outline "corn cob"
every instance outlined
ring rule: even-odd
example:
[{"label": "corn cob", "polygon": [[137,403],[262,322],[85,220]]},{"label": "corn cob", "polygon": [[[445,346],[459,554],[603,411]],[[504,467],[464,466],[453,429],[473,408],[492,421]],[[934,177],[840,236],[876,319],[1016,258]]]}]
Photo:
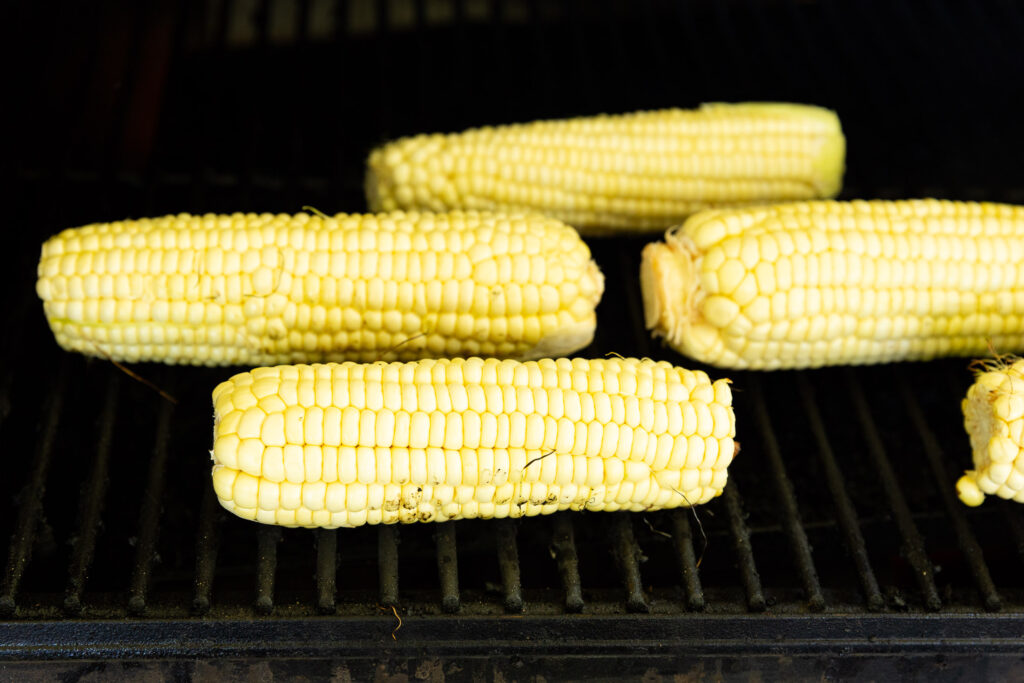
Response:
[{"label": "corn cob", "polygon": [[420,209],[439,211],[453,209],[537,211],[556,217],[591,235],[614,230],[659,231],[702,209],[762,202],[833,197],[840,189],[846,146],[837,115],[826,109],[803,105],[766,103],[706,104],[695,110],[675,109],[481,128],[450,135],[422,135],[396,140],[373,151],[367,160],[366,193],[371,210]]},{"label": "corn cob", "polygon": [[987,494],[1024,503],[1024,360],[1017,359],[1007,362],[987,363],[984,371],[979,373],[962,403],[965,427],[970,439],[975,469],[966,471],[957,483],[956,488],[961,501],[970,506],[980,505]]},{"label": "corn cob", "polygon": [[287,526],[332,527],[540,515],[562,510],[648,510],[704,503],[722,492],[734,451],[735,423],[728,380],[710,381],[705,373],[677,368],[667,363],[633,359],[518,361],[473,358],[399,363],[301,365],[261,368],[234,376],[214,389],[215,418],[212,478],[217,497],[226,509],[245,519]]},{"label": "corn cob", "polygon": [[590,343],[596,324],[595,308],[603,290],[603,277],[577,233],[561,222],[538,216],[504,216],[482,213],[419,214],[398,212],[384,215],[339,215],[330,218],[306,215],[181,215],[94,225],[64,231],[43,244],[36,288],[52,331],[62,348],[119,360],[213,365],[228,364],[260,365],[353,359],[366,360],[476,354],[503,357],[532,358],[569,353]]},{"label": "corn cob", "polygon": [[893,201],[813,202],[701,213],[665,235],[665,242],[644,247],[640,273],[647,327],[681,353],[708,364],[729,368],[773,369],[873,363],[984,353],[990,344],[1008,351],[1024,350],[1024,206],[928,200]]}]

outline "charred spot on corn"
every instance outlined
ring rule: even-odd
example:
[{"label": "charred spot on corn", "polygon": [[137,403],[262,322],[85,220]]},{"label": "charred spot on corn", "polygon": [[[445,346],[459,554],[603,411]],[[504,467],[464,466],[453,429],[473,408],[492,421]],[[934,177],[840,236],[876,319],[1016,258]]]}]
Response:
[{"label": "charred spot on corn", "polygon": [[473,358],[366,364],[352,363],[264,367],[234,376],[214,389],[213,486],[223,507],[246,519],[285,526],[336,527],[460,519],[534,516],[564,510],[649,510],[701,504],[722,493],[735,452],[735,419],[729,382],[662,362],[626,358],[519,361]]}]

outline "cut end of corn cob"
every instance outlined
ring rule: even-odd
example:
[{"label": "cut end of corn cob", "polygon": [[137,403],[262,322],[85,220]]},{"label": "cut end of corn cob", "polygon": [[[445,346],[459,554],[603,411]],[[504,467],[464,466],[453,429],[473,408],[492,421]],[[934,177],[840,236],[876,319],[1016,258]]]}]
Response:
[{"label": "cut end of corn cob", "polygon": [[666,233],[665,241],[644,247],[640,271],[646,326],[679,352],[713,366],[742,369],[771,369],[888,362],[985,353],[990,344],[1014,353],[1024,349],[1024,207],[986,203],[909,200],[905,201],[804,202],[702,212]]},{"label": "cut end of corn cob", "polygon": [[365,190],[371,210],[418,209],[432,210],[469,209],[500,211],[536,211],[564,220],[586,234],[660,230],[704,209],[766,202],[833,197],[841,188],[846,144],[836,113],[819,107],[784,103],[711,103],[694,110],[673,109],[479,128],[448,135],[432,134],[399,139],[374,150],[368,157]]},{"label": "cut end of corn cob", "polygon": [[566,510],[652,510],[705,503],[722,492],[735,451],[735,420],[729,383],[658,361],[630,359],[544,359],[533,362],[471,358],[400,363],[299,365],[261,368],[234,376],[214,389],[213,487],[223,507],[245,519],[276,525],[331,528],[363,525],[531,516]]},{"label": "cut end of corn cob", "polygon": [[716,341],[714,332],[701,334],[700,327],[703,323],[700,306],[702,296],[699,286],[698,270],[700,257],[696,248],[688,237],[684,235],[678,239],[663,243],[651,243],[645,246],[641,255],[640,280],[646,327],[665,339],[672,346],[693,357],[707,357],[708,353],[702,354],[689,348],[698,340],[705,340],[713,345]]},{"label": "cut end of corn cob", "polygon": [[1024,503],[1024,359],[986,363],[986,370],[978,374],[962,403],[965,428],[970,438],[974,469],[966,471],[956,486],[961,501],[970,506],[980,505],[987,494]]},{"label": "cut end of corn cob", "polygon": [[603,292],[603,277],[575,229],[549,217],[478,213],[394,214],[317,216],[272,214],[182,215],[90,225],[64,231],[43,244],[36,287],[55,338],[63,348],[116,360],[215,365],[262,365],[298,362],[480,355],[526,359],[569,354],[591,343],[596,323],[595,308]]}]

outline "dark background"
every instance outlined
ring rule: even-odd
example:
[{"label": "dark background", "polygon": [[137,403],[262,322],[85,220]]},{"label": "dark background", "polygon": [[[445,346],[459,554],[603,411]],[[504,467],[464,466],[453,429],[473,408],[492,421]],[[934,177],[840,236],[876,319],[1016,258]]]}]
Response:
[{"label": "dark background", "polygon": [[[17,116],[4,161],[23,190],[43,189],[38,196],[21,194],[33,241],[63,226],[158,212],[260,210],[293,211],[310,202],[329,212],[364,210],[361,185],[364,158],[372,146],[401,135],[534,119],[698,104],[705,101],[777,100],[813,103],[837,109],[850,143],[845,197],[936,196],[1015,201],[1024,198],[1020,166],[1024,145],[1019,113],[1022,97],[1024,8],[1011,0],[948,2],[909,0],[728,0],[721,2],[534,1],[526,0],[306,0],[224,0],[210,3],[22,2],[15,22],[11,97],[5,108]],[[53,216],[38,214],[49,205],[59,207]]]},{"label": "dark background", "polygon": [[[1024,629],[1024,522],[1017,506],[996,500],[970,511],[952,499],[953,481],[970,462],[958,406],[969,379],[965,361],[769,374],[733,373],[742,452],[731,471],[730,494],[699,510],[708,538],[697,594],[686,574],[685,548],[701,554],[700,532],[685,514],[567,515],[503,524],[487,522],[332,532],[274,531],[221,514],[209,496],[210,389],[233,371],[139,365],[134,369],[179,399],[175,407],[112,366],[63,353],[54,344],[33,289],[39,244],[57,230],[86,223],[177,212],[298,211],[307,204],[329,213],[365,211],[361,186],[364,160],[371,147],[396,136],[542,118],[698,104],[707,101],[777,100],[818,104],[838,110],[849,143],[844,198],[938,197],[1023,203],[1024,6],[1011,0],[743,0],[670,2],[483,0],[224,0],[216,2],[15,2],[5,10],[7,136],[0,163],[9,208],[0,230],[5,243],[0,392],[0,546],[2,627],[11,635],[0,658],[131,651],[150,656],[208,656],[229,639],[243,656],[270,650],[336,657],[338,644],[311,644],[301,629],[337,628],[366,638],[349,649],[369,662],[397,651],[387,671],[404,673],[429,634],[458,632],[449,659],[467,662],[483,641],[505,638],[529,652],[549,632],[554,653],[498,661],[525,674],[550,670],[569,678],[564,653],[586,654],[596,676],[606,655],[633,672],[690,670],[700,656],[733,673],[744,669],[736,652],[770,653],[749,665],[775,674],[865,672],[887,651],[925,651],[917,666],[936,668],[937,657],[1013,651]],[[643,330],[636,277],[640,239],[591,241],[595,257],[608,277],[596,342],[581,355],[646,355],[694,365],[651,341]],[[621,647],[588,645],[573,621],[597,615],[611,619],[605,633]],[[826,669],[844,647],[872,655],[854,669]],[[162,639],[131,627],[176,619],[184,629]],[[501,617],[517,605],[507,569],[518,570],[524,617]],[[406,619],[403,641],[391,641],[390,601]],[[820,653],[805,669],[773,656]],[[725,619],[712,644],[701,635],[710,617]],[[300,630],[274,635],[263,629],[283,618]],[[564,572],[570,548],[579,560],[576,584]],[[398,593],[386,595],[383,573],[394,571]],[[692,657],[665,660],[666,643]],[[454,604],[450,584],[452,564],[459,569]],[[101,634],[97,624],[128,624]]]}]

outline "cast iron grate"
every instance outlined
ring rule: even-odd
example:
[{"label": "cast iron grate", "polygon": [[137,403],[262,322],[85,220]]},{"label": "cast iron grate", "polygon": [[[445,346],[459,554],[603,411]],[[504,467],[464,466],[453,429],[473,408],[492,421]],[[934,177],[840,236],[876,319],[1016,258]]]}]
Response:
[{"label": "cast iron grate", "polygon": [[[637,514],[561,514],[550,518],[330,531],[285,530],[245,523],[220,510],[208,486],[209,387],[233,370],[138,368],[179,401],[176,406],[108,364],[58,353],[39,324],[14,352],[40,361],[14,380],[15,396],[37,383],[38,403],[16,401],[3,427],[4,444],[36,444],[3,482],[14,513],[3,518],[3,532],[11,538],[0,589],[0,611],[17,619],[142,616],[155,617],[354,613],[394,605],[415,613],[524,613],[912,611],[1021,609],[1020,549],[1021,511],[995,500],[971,511],[955,500],[952,484],[967,462],[967,443],[958,419],[958,400],[970,377],[963,362],[762,374],[734,373],[742,449],[725,496],[693,514],[682,510]],[[586,354],[626,351],[683,361],[651,345],[635,324],[605,335]],[[636,250],[612,241],[594,244],[595,255],[612,281],[636,271]],[[629,319],[640,304],[635,286],[610,295],[599,312],[607,319]]]},{"label": "cast iron grate", "polygon": [[[1024,13],[1010,1],[960,3],[747,1],[654,3],[500,0],[244,2],[102,3],[98,11],[71,2],[50,10],[20,8],[26,31],[15,42],[34,60],[24,86],[28,107],[4,173],[17,194],[11,230],[17,261],[2,272],[7,370],[0,379],[0,442],[7,472],[0,480],[0,538],[11,540],[0,558],[0,615],[6,627],[72,624],[135,623],[143,635],[151,622],[206,624],[287,619],[374,628],[388,640],[395,616],[441,618],[471,640],[473,618],[512,614],[542,628],[576,628],[582,617],[628,619],[641,631],[671,622],[713,629],[714,618],[819,620],[859,628],[870,616],[909,618],[926,638],[932,612],[954,625],[988,612],[1006,615],[955,627],[983,638],[1019,637],[1024,613],[1024,520],[1018,507],[995,500],[970,510],[955,501],[952,485],[969,460],[958,404],[970,378],[965,361],[765,374],[710,372],[734,377],[742,450],[724,495],[693,515],[681,510],[641,514],[564,514],[529,520],[327,531],[283,530],[243,523],[220,510],[209,487],[210,390],[233,369],[135,368],[178,400],[174,405],[109,364],[61,353],[51,339],[31,286],[39,243],[58,229],[87,222],[179,211],[362,210],[362,160],[370,146],[397,135],[552,116],[746,99],[808,100],[838,109],[850,142],[846,196],[931,196],[1023,202],[1018,164],[1024,150],[1016,119]],[[591,247],[610,284],[599,311],[598,337],[581,355],[641,355],[694,365],[652,341],[644,330],[636,275],[641,238],[593,241]],[[948,84],[969,79],[986,98],[952,98]]]}]

